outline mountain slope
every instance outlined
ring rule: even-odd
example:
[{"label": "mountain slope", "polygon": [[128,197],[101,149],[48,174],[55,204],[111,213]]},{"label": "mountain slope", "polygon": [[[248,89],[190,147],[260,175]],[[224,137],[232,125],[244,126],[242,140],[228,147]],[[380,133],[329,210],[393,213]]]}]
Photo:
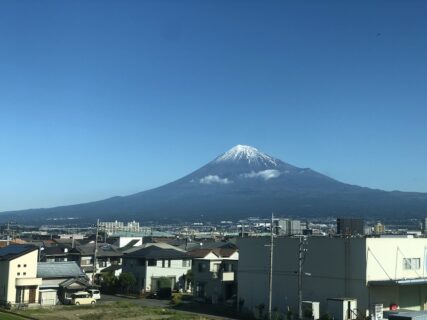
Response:
[{"label": "mountain slope", "polygon": [[238,145],[194,172],[178,180],[157,188],[124,197],[116,197],[96,202],[53,208],[28,210],[4,213],[17,219],[35,217],[75,217],[81,219],[108,218],[133,219],[193,218],[208,217],[212,219],[229,217],[266,216],[274,212],[279,215],[322,216],[332,216],[359,215],[379,217],[384,216],[421,216],[427,214],[427,194],[420,193],[392,192],[371,189],[342,183],[310,169],[298,168],[261,152],[253,147]]}]

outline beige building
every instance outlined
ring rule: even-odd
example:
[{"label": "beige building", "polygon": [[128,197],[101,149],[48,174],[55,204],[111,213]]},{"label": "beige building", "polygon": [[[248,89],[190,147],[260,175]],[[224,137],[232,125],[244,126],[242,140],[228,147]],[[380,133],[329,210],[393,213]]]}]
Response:
[{"label": "beige building", "polygon": [[11,305],[24,303],[25,304],[34,304],[39,302],[39,287],[42,283],[42,279],[37,277],[38,248],[30,245],[10,245],[0,249],[0,302],[4,305],[11,304]]},{"label": "beige building", "polygon": [[[327,298],[356,298],[358,307],[353,311],[364,315],[370,311],[373,304],[383,304],[386,310],[393,304],[398,305],[400,309],[427,310],[427,238],[397,237],[353,237],[347,238],[309,237],[304,248],[307,249],[303,269],[303,300],[319,301],[321,313],[327,313]],[[268,306],[269,238],[241,238],[238,242],[239,251],[238,284],[238,298],[246,309],[256,312],[257,307]],[[289,306],[295,315],[298,311],[298,283],[297,278],[299,247],[299,239],[289,237],[275,238],[273,272],[273,307],[285,312]]]}]

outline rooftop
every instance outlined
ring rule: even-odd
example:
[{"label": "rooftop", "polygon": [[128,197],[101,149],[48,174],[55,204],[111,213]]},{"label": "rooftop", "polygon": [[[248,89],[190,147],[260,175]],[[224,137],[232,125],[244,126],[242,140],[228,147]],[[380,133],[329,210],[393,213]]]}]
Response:
[{"label": "rooftop", "polygon": [[71,261],[67,262],[39,262],[37,268],[37,277],[44,278],[77,278],[86,276],[82,269],[78,265],[75,261]]},{"label": "rooftop", "polygon": [[167,249],[161,248],[155,245],[152,245],[125,255],[125,257],[133,257],[151,259],[187,259],[191,257],[185,252],[175,249]]},{"label": "rooftop", "polygon": [[35,250],[38,250],[38,247],[31,245],[27,245],[13,244],[11,245],[10,245],[0,249],[0,260],[5,261],[14,259],[27,253],[31,252]]}]

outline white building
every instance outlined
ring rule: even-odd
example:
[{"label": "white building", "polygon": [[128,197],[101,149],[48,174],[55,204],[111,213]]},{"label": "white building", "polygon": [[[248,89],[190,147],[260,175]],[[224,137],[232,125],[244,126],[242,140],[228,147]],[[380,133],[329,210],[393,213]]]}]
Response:
[{"label": "white building", "polygon": [[10,245],[0,249],[0,301],[2,305],[29,304],[37,304],[39,300],[39,287],[42,283],[42,279],[37,277],[38,248],[30,245]]},{"label": "white building", "polygon": [[302,234],[302,229],[301,222],[298,220],[279,218],[280,219],[275,219],[273,222],[273,226],[275,229],[276,234],[283,235],[298,235]]},{"label": "white building", "polygon": [[[346,238],[308,237],[305,247],[307,249],[302,272],[310,274],[303,277],[303,300],[319,301],[321,313],[327,313],[327,298],[357,298],[358,308],[357,312],[364,315],[369,312],[373,304],[383,304],[386,310],[393,304],[397,304],[401,309],[420,310],[427,310],[427,238],[395,237],[363,238]],[[243,303],[243,307],[255,312],[260,305],[268,306],[269,238],[243,238],[238,240],[239,253],[238,284],[238,298]],[[298,311],[298,291],[297,278],[299,247],[299,238],[281,237],[275,239],[273,270],[273,294],[272,305],[283,312],[289,307],[296,315]]]},{"label": "white building", "polygon": [[140,246],[143,244],[143,237],[135,237],[121,236],[117,236],[115,241],[113,245],[117,246],[118,248],[122,248],[128,246],[133,246],[131,247]]},{"label": "white building", "polygon": [[117,232],[140,232],[145,231],[143,230],[147,228],[140,227],[140,226],[139,222],[134,221],[128,222],[129,223],[125,224],[122,222],[115,220],[117,221],[109,222],[99,222],[99,227],[103,230],[108,234],[114,234]]},{"label": "white building", "polygon": [[166,246],[162,244],[145,244],[144,248],[125,254],[123,258],[123,266],[122,271],[133,273],[136,279],[136,284],[133,290],[140,292],[155,292],[158,288],[158,282],[160,278],[170,278],[172,285],[172,289],[187,289],[186,276],[188,271],[191,270],[191,257],[184,251],[171,246]]}]

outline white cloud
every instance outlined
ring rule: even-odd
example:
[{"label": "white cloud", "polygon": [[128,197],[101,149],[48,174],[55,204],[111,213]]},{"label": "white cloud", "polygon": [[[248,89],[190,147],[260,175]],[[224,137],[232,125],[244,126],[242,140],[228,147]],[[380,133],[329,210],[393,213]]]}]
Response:
[{"label": "white cloud", "polygon": [[253,172],[242,174],[243,177],[248,178],[261,178],[265,180],[269,180],[270,179],[279,177],[281,173],[277,170],[273,169],[267,169],[269,170],[265,170],[257,172],[251,171]]},{"label": "white cloud", "polygon": [[209,175],[200,179],[199,182],[203,184],[211,184],[215,183],[222,184],[228,184],[233,182],[227,178],[220,178],[219,176],[215,175]]}]

